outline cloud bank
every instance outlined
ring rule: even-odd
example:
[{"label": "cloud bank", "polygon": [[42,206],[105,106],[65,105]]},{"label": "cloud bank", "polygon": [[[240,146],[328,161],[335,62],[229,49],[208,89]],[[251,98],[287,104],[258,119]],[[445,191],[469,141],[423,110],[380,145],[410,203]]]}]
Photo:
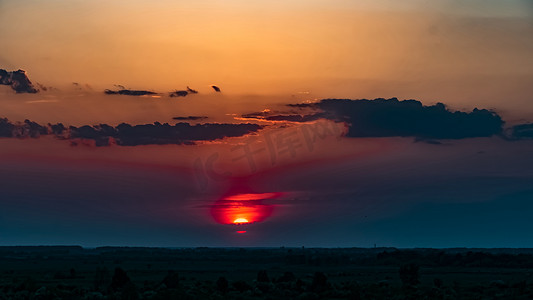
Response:
[{"label": "cloud bank", "polygon": [[242,116],[246,118],[259,118],[267,120],[282,120],[296,122],[303,122],[312,121],[323,118],[346,123],[350,126],[346,136],[351,137],[415,137],[421,139],[458,139],[478,137],[488,137],[502,133],[504,123],[497,113],[484,109],[475,108],[472,112],[452,111],[441,102],[427,107],[417,100],[406,100],[400,101],[396,98],[371,100],[325,99],[317,103],[303,104],[288,104],[292,109],[308,110],[306,114],[287,114],[253,113]]},{"label": "cloud bank", "polygon": [[227,124],[211,123],[192,125],[188,123],[179,123],[172,125],[166,123],[162,124],[158,122],[152,124],[134,125],[123,123],[115,127],[106,124],[94,125],[95,126],[85,125],[80,127],[70,126],[68,128],[61,123],[43,126],[26,119],[23,123],[14,123],[5,118],[0,118],[0,137],[9,138],[37,138],[44,135],[52,135],[60,139],[77,140],[90,140],[94,141],[96,146],[108,146],[112,144],[123,146],[152,145],[179,144],[192,144],[196,141],[207,141],[221,139],[227,137],[234,137],[241,136],[258,131],[264,127],[260,125],[247,123],[237,124]]},{"label": "cloud bank", "polygon": [[188,144],[203,140],[215,140],[227,137],[234,137],[243,135],[258,131],[262,126],[255,124],[243,123],[245,124],[225,124],[211,123],[192,125],[188,123],[178,123],[174,125],[156,122],[154,124],[134,125],[123,123],[115,127],[104,124],[93,126],[86,125],[81,127],[70,127],[70,138],[94,139],[98,146],[105,146],[110,144],[112,138],[119,145],[124,146],[178,144]]}]

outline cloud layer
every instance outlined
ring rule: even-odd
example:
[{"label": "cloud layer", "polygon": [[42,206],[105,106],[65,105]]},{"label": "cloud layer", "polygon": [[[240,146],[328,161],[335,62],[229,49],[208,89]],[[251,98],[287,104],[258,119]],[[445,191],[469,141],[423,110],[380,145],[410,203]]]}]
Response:
[{"label": "cloud layer", "polygon": [[452,111],[441,103],[425,107],[420,101],[413,100],[381,99],[372,100],[326,99],[317,103],[303,104],[289,104],[288,106],[299,110],[311,109],[311,111],[300,115],[292,113],[288,114],[256,113],[242,115],[246,118],[259,118],[267,120],[281,120],[297,122],[313,121],[322,118],[349,123],[348,137],[416,137],[422,139],[457,139],[477,137],[486,137],[501,134],[504,123],[499,115],[494,112],[484,109],[475,109],[470,112]]},{"label": "cloud layer", "polygon": [[96,146],[107,146],[114,144],[125,146],[177,144],[191,144],[196,141],[200,141],[221,139],[227,137],[235,137],[255,132],[263,128],[263,126],[248,123],[238,124],[227,124],[211,123],[192,125],[185,123],[179,123],[172,125],[166,123],[162,124],[158,122],[152,124],[134,125],[123,123],[115,127],[105,124],[96,125],[94,126],[86,125],[79,127],[71,126],[67,127],[60,123],[56,124],[40,125],[32,121],[26,120],[22,123],[14,123],[5,118],[0,118],[0,137],[9,138],[37,138],[43,135],[52,135],[60,139],[79,140],[93,140]]},{"label": "cloud layer", "polygon": [[[136,90],[128,89],[121,85],[115,85],[118,89],[118,90],[105,89],[104,93],[110,95],[123,95],[134,96],[155,95],[159,93],[155,92],[146,90]],[[191,94],[198,94],[198,91],[190,88],[188,86],[186,90],[177,90],[168,93],[169,98],[170,97],[184,97]]]},{"label": "cloud layer", "polygon": [[113,94],[124,95],[134,96],[153,95],[158,93],[156,93],[151,91],[141,90],[131,90],[127,89],[113,90],[107,89],[103,92],[106,94],[113,95]]},{"label": "cloud layer", "polygon": [[131,146],[157,144],[159,145],[168,144],[187,144],[202,140],[214,140],[223,138],[240,136],[258,131],[262,126],[255,124],[225,124],[211,123],[192,125],[185,123],[178,123],[174,125],[157,123],[152,124],[134,125],[123,123],[115,127],[104,124],[94,126],[70,127],[70,138],[90,139],[95,141],[97,146],[105,146],[110,144],[112,138],[118,145],[127,146]]}]

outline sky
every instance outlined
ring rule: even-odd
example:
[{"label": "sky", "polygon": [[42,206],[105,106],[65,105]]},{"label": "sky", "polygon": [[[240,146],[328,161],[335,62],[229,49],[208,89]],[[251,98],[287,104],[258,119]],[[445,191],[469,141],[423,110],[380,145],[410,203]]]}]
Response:
[{"label": "sky", "polygon": [[339,0],[244,1],[240,0],[160,1],[0,0],[0,245],[164,246],[339,247],[533,247],[531,232],[533,151],[533,3],[528,0],[347,1]]}]

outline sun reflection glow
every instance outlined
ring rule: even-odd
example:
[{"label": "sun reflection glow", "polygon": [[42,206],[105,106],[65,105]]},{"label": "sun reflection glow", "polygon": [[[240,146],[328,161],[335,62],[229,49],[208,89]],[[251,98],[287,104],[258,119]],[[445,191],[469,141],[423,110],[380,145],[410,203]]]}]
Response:
[{"label": "sun reflection glow", "polygon": [[238,194],[225,197],[224,200],[244,201],[249,200],[257,200],[268,199],[276,197],[276,193],[249,193],[245,194]]}]

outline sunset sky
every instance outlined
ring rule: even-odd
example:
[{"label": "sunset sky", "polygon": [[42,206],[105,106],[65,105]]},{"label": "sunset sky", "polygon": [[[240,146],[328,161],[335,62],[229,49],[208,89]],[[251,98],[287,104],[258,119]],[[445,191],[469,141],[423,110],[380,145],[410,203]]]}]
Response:
[{"label": "sunset sky", "polygon": [[[405,0],[291,0],[287,1],[199,0],[195,1],[99,0],[0,0],[0,68],[9,72],[23,69],[38,93],[15,92],[17,80],[0,77],[0,123],[0,245],[74,244],[85,246],[120,245],[143,246],[296,246],[343,247],[361,246],[432,247],[533,247],[533,188],[533,10],[531,0]],[[105,90],[147,92],[140,96],[105,94]],[[386,99],[413,100],[336,101],[323,99]],[[170,97],[175,90],[188,91],[186,97]]]}]

